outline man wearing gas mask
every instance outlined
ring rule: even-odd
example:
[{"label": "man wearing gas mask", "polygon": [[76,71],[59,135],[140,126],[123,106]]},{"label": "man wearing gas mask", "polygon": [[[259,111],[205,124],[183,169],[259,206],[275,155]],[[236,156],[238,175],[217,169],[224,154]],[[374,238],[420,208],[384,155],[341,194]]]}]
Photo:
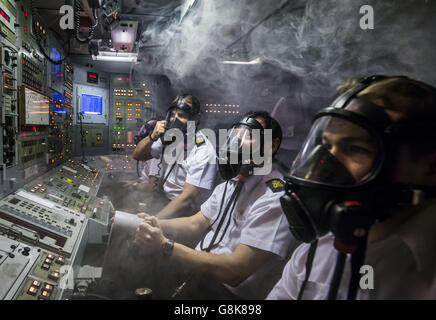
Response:
[{"label": "man wearing gas mask", "polygon": [[[168,130],[175,128],[181,130],[185,137],[184,146],[186,151],[187,129],[188,121],[194,121],[198,125],[200,118],[200,103],[195,96],[184,94],[176,97],[167,112],[166,119],[158,122],[150,135],[139,142],[133,154],[135,160],[145,160],[156,159],[158,170],[159,184],[164,194],[171,202],[157,213],[159,218],[167,218],[191,215],[197,211],[200,205],[210,194],[214,186],[217,168],[214,158],[215,148],[201,131],[196,132],[194,148],[181,153],[185,158],[168,165],[164,159],[165,148],[173,142],[164,140],[164,133]],[[147,214],[156,214],[148,211]]]},{"label": "man wearing gas mask", "polygon": [[[147,216],[138,229],[135,241],[143,255],[161,252],[165,255],[173,269],[183,269],[187,271],[186,281],[175,292],[173,296],[186,299],[218,299],[227,298],[264,299],[279,276],[285,258],[296,244],[290,233],[288,224],[280,206],[279,199],[284,193],[282,175],[274,166],[266,173],[255,170],[271,160],[279,148],[283,134],[278,123],[265,112],[254,112],[247,115],[229,130],[226,143],[222,145],[218,153],[218,161],[221,174],[225,182],[217,186],[209,199],[203,203],[199,212],[191,217],[165,220]],[[261,149],[265,159],[263,163],[254,163],[254,153]],[[194,239],[198,244],[195,250],[181,244]],[[248,146],[250,151],[244,157],[243,150]],[[269,143],[265,142],[265,132],[269,133]],[[161,283],[161,278],[156,277],[157,281]],[[271,276],[276,271],[277,277]]]},{"label": "man wearing gas mask", "polygon": [[282,278],[268,295],[268,299],[436,299],[436,232],[436,130],[436,89],[422,82],[405,77],[372,76],[361,80],[335,100],[331,107],[321,110],[316,116],[311,130],[299,154],[293,164],[286,185],[286,195],[280,199],[294,237],[305,242],[295,250],[283,273]]}]

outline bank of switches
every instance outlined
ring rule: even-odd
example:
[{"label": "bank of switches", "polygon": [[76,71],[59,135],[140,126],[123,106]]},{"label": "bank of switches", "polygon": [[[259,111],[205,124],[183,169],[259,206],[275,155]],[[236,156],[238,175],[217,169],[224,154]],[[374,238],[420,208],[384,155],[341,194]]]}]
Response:
[{"label": "bank of switches", "polygon": [[107,198],[102,199],[95,197],[103,177],[98,170],[89,167],[78,161],[71,160],[57,167],[13,193],[0,200],[0,299],[65,299],[73,291],[61,285],[72,266],[79,266],[87,243],[101,243],[103,237],[107,235],[109,218],[112,205]]},{"label": "bank of switches", "polygon": [[69,259],[42,249],[29,245],[21,241],[0,234],[0,276],[1,280],[0,291],[0,299],[35,300],[48,300],[61,298],[66,289],[61,282],[62,277],[72,271],[67,268],[62,267],[70,263]]}]

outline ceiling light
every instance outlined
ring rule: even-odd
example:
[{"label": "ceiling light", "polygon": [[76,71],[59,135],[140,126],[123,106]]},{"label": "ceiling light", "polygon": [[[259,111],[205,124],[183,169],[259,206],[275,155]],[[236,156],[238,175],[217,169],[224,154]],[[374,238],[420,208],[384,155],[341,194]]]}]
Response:
[{"label": "ceiling light", "polygon": [[261,63],[261,59],[260,58],[256,58],[250,61],[222,61],[223,64],[227,64],[244,65],[253,65]]},{"label": "ceiling light", "polygon": [[137,62],[137,58],[138,54],[136,53],[109,52],[105,51],[100,51],[98,55],[92,55],[92,59],[98,61],[104,61],[123,62]]}]

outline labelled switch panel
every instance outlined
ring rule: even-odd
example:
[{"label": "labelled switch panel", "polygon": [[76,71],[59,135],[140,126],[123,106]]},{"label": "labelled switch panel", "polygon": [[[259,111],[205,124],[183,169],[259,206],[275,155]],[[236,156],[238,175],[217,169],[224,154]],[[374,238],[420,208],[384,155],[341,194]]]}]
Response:
[{"label": "labelled switch panel", "polygon": [[45,200],[39,198],[24,190],[18,190],[15,194],[11,194],[0,201],[0,228],[5,226],[9,228],[14,228],[28,241],[36,243],[40,246],[67,257],[71,256],[82,234],[86,224],[83,215]]},{"label": "labelled switch panel", "polygon": [[18,163],[22,169],[24,169],[36,164],[45,163],[45,158],[47,151],[47,145],[46,138],[44,132],[38,132],[35,127],[35,131],[22,131],[22,132],[18,140]]},{"label": "labelled switch panel", "polygon": [[59,285],[66,272],[68,269],[62,267],[70,262],[65,257],[54,254],[47,251],[42,251],[40,256],[29,275],[15,295],[14,299],[21,300],[53,300],[57,298],[59,294]]},{"label": "labelled switch panel", "polygon": [[40,256],[41,251],[19,241],[12,239],[10,239],[0,233],[0,299],[12,299],[18,288],[25,280],[30,271],[36,263]]},{"label": "labelled switch panel", "polygon": [[64,276],[66,278],[71,270],[62,266],[70,265],[71,260],[62,256],[26,243],[20,240],[9,237],[5,234],[0,233],[0,299],[11,300],[53,300],[59,298],[61,291],[60,285]]}]

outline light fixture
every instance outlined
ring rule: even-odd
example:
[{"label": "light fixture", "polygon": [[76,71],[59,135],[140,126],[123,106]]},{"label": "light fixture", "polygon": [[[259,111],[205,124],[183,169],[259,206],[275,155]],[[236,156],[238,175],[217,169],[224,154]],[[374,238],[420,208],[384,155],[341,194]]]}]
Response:
[{"label": "light fixture", "polygon": [[227,64],[244,65],[253,65],[261,63],[261,59],[260,58],[256,58],[250,61],[232,61],[226,60],[228,61],[223,61],[220,63]]},{"label": "light fixture", "polygon": [[111,32],[112,47],[117,51],[132,52],[134,48],[138,25],[138,21],[120,21],[118,24]]},{"label": "light fixture", "polygon": [[104,61],[123,62],[137,62],[137,58],[138,54],[136,53],[113,52],[106,51],[99,51],[99,55],[92,55],[92,59],[98,61]]}]

